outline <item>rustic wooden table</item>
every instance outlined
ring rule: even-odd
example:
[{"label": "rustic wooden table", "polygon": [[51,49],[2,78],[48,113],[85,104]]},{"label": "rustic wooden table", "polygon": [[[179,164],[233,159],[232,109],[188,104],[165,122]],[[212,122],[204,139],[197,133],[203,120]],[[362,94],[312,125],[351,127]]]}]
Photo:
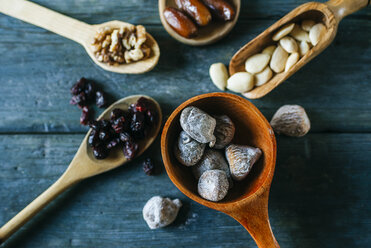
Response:
[{"label": "rustic wooden table", "polygon": [[[204,47],[191,47],[178,43],[166,33],[160,22],[156,0],[95,1],[89,0],[36,0],[41,5],[92,24],[117,19],[136,24],[144,24],[161,46],[161,56],[158,66],[152,71],[143,75],[121,75],[103,71],[93,63],[80,45],[44,30],[4,15],[0,15],[0,189],[0,225],[6,222],[57,179],[72,159],[87,129],[79,124],[80,111],[69,103],[71,85],[82,76],[95,80],[116,99],[138,93],[148,94],[159,101],[166,116],[182,102],[195,95],[216,91],[208,76],[209,64],[220,61],[226,63],[238,49],[282,16],[306,0],[243,0],[240,18],[236,26],[228,36],[216,44]],[[278,159],[270,197],[269,211],[272,226],[281,247],[371,247],[370,183],[371,179],[371,58],[371,7],[348,17],[341,23],[334,43],[324,52],[269,95],[260,100],[252,101],[269,120],[277,108],[284,104],[300,104],[306,108],[312,123],[312,131],[303,138],[278,137]],[[216,247],[256,247],[249,235],[237,222],[225,215],[201,206],[185,197],[171,182],[162,166],[159,139],[142,157],[123,167],[80,183],[56,200],[12,237],[3,247]],[[142,207],[153,194],[179,198],[185,203],[175,223],[165,229],[149,230],[142,217]],[[158,176],[149,177],[144,174],[140,164],[145,157],[152,157],[162,170]]]}]

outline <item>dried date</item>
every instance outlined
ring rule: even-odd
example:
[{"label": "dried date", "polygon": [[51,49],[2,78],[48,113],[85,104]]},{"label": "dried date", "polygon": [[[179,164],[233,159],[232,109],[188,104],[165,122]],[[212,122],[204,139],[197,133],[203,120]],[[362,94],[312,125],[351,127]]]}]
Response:
[{"label": "dried date", "polygon": [[198,31],[196,26],[189,17],[184,14],[180,11],[176,9],[171,7],[167,7],[164,11],[164,16],[167,22],[175,32],[176,32],[180,35],[186,38],[192,38],[196,36]]}]

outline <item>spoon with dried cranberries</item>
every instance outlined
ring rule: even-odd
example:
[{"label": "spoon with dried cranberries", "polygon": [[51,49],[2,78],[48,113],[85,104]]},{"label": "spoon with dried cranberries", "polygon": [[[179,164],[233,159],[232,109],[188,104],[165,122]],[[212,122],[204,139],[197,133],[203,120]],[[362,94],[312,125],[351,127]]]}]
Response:
[{"label": "spoon with dried cranberries", "polygon": [[73,185],[89,177],[108,171],[126,163],[132,159],[142,154],[153,142],[157,136],[161,127],[162,118],[162,114],[160,106],[155,100],[147,96],[139,95],[134,95],[122,99],[114,103],[110,106],[101,114],[97,120],[90,123],[91,128],[81,144],[75,156],[64,174],[51,186],[1,228],[0,229],[0,244],[8,238],[49,203],[60,194]]}]

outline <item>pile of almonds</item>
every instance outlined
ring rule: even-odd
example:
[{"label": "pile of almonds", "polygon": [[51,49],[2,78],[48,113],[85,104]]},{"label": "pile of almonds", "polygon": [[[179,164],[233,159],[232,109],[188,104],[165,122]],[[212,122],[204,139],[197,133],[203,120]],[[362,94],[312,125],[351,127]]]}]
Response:
[{"label": "pile of almonds", "polygon": [[326,28],[324,24],[320,23],[316,23],[312,20],[303,20],[300,24],[294,23],[287,24],[280,28],[271,38],[276,44],[267,47],[260,52],[248,58],[245,63],[245,68],[246,72],[237,72],[228,78],[228,72],[223,64],[219,63],[211,65],[209,73],[213,82],[219,89],[223,90],[228,89],[235,92],[242,93],[248,92],[254,88],[265,84],[277,73],[287,72],[298,62],[300,58],[304,56],[310,51],[311,47],[316,46],[326,32]]}]

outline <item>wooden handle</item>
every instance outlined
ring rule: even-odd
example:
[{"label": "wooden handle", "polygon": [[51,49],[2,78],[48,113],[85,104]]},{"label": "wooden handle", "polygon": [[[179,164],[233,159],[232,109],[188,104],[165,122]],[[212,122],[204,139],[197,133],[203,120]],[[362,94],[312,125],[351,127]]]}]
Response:
[{"label": "wooden handle", "polygon": [[0,0],[0,12],[43,28],[67,38],[75,41],[81,44],[85,44],[89,36],[86,35],[89,33],[94,32],[92,27],[87,24],[74,19],[63,15],[28,1],[24,0]]},{"label": "wooden handle", "polygon": [[280,247],[274,236],[273,232],[272,232],[268,216],[268,204],[269,190],[267,190],[262,194],[257,196],[250,202],[245,205],[240,207],[238,211],[238,206],[233,212],[228,214],[238,221],[241,225],[243,225],[253,238],[259,248],[278,248]]},{"label": "wooden handle", "polygon": [[369,5],[370,4],[370,0],[331,0],[327,2],[326,3],[333,12],[338,22],[345,17]]},{"label": "wooden handle", "polygon": [[0,228],[0,244],[10,237],[10,236],[26,223],[35,215],[41,210],[50,202],[60,194],[74,184],[80,180],[74,176],[70,174],[67,170],[59,179],[44,192],[39,196],[20,212],[9,221],[5,225]]}]

